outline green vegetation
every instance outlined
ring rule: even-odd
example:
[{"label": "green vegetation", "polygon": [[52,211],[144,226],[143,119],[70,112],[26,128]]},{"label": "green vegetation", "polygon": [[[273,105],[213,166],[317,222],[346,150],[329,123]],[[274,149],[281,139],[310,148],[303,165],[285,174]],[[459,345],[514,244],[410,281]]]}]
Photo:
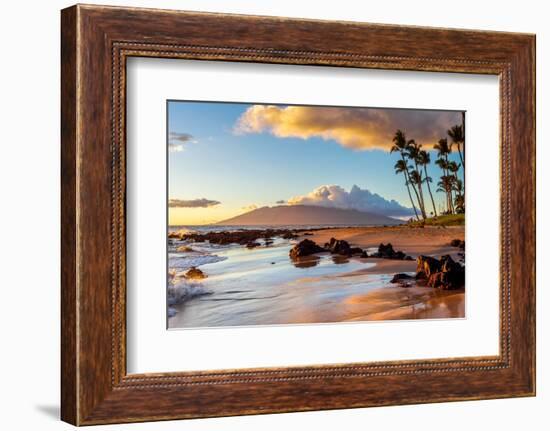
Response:
[{"label": "green vegetation", "polygon": [[441,215],[437,217],[432,217],[425,220],[417,221],[411,221],[407,223],[407,226],[413,227],[428,226],[441,226],[445,227],[450,226],[463,226],[465,223],[465,214],[457,214]]}]

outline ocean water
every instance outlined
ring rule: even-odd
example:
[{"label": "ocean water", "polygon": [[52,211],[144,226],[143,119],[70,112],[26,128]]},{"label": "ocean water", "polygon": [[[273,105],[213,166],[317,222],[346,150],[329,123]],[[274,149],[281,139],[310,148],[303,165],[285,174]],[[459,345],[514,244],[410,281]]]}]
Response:
[{"label": "ocean water", "polygon": [[[196,232],[200,233],[215,232],[227,232],[243,230],[261,230],[272,229],[276,230],[293,229],[303,230],[336,227],[356,227],[356,225],[345,224],[345,225],[330,224],[318,225],[279,225],[275,226],[271,225],[222,225],[213,224],[209,225],[173,225],[168,227],[168,232],[173,232],[177,231],[186,232]],[[357,225],[358,226],[367,227],[371,225]]]},{"label": "ocean water", "polygon": [[[294,261],[289,258],[289,250],[299,240],[286,240],[274,237],[274,242],[268,246],[260,239],[261,246],[251,249],[238,245],[217,245],[206,243],[198,243],[169,239],[168,247],[169,267],[168,300],[168,328],[187,328],[305,323],[338,322],[346,319],[350,314],[348,299],[389,283],[390,275],[366,275],[347,277],[341,276],[376,264],[357,259],[334,256],[327,253]],[[190,267],[199,267],[208,277],[201,280],[187,280],[182,276]],[[191,230],[195,231],[226,230],[222,227],[178,227],[171,230]],[[232,227],[230,229],[243,229],[252,227]]]}]

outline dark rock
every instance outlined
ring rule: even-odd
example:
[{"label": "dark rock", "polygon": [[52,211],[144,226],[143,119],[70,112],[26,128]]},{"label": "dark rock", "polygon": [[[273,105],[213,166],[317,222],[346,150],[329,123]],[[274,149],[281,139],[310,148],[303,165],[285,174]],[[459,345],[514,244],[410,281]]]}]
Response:
[{"label": "dark rock", "polygon": [[297,244],[290,250],[289,255],[291,258],[295,258],[312,255],[313,254],[322,252],[327,251],[318,245],[313,241],[308,239],[304,239]]},{"label": "dark rock", "polygon": [[455,247],[457,247],[464,251],[465,248],[465,241],[463,240],[458,239],[454,239],[450,242],[450,246]]},{"label": "dark rock", "polygon": [[351,248],[348,242],[344,240],[338,240],[334,238],[331,238],[329,243],[325,243],[325,248],[333,254],[347,255],[348,256],[352,254],[351,252]]},{"label": "dark rock", "polygon": [[442,287],[447,285],[448,281],[447,280],[447,273],[439,272],[435,272],[437,273],[430,274],[432,275],[428,278],[427,285],[434,288],[442,288]]},{"label": "dark rock", "polygon": [[362,254],[363,253],[363,249],[359,247],[351,247],[350,250],[350,255]]},{"label": "dark rock", "polygon": [[250,249],[250,248],[254,248],[260,246],[261,244],[257,242],[253,241],[246,243],[246,247]]},{"label": "dark rock", "polygon": [[294,239],[298,238],[298,235],[292,232],[287,232],[282,235],[281,238],[286,239]]},{"label": "dark rock", "polygon": [[[405,260],[407,257],[405,253],[401,251],[395,251],[391,243],[385,244],[381,243],[378,248],[377,252],[372,254],[370,257],[398,260]],[[409,260],[411,259],[406,259]]]},{"label": "dark rock", "polygon": [[399,283],[403,281],[404,280],[411,280],[415,277],[405,273],[396,273],[390,281],[390,283]]},{"label": "dark rock", "polygon": [[302,234],[305,236],[313,236],[314,234],[310,232],[306,232]]},{"label": "dark rock", "polygon": [[183,276],[187,279],[196,279],[194,280],[207,278],[207,276],[199,269],[195,267],[191,267]]},{"label": "dark rock", "polygon": [[406,256],[404,252],[400,251],[396,251],[398,252],[395,252],[392,258],[393,259],[400,260],[404,260],[405,256]]},{"label": "dark rock", "polygon": [[382,243],[381,243],[378,248],[378,254],[383,258],[391,258],[394,256],[395,252],[391,243],[389,243],[386,245]]},{"label": "dark rock", "polygon": [[417,278],[422,278],[427,280],[427,285],[431,287],[438,288],[444,290],[456,289],[464,287],[465,281],[465,268],[459,263],[454,261],[450,255],[443,255],[440,260],[426,256],[420,256],[417,259],[418,264],[417,269]]},{"label": "dark rock", "polygon": [[285,239],[294,239],[298,237],[295,230],[287,229],[251,229],[249,230],[223,231],[216,232],[198,233],[197,232],[181,234],[176,232],[172,232],[167,235],[171,238],[174,238],[196,242],[208,242],[212,244],[226,245],[234,243],[245,246],[250,243],[255,242],[260,239],[264,239],[268,246],[273,237],[281,237]]},{"label": "dark rock", "polygon": [[365,251],[362,252],[360,257],[363,258],[368,258],[369,256],[367,252]]},{"label": "dark rock", "polygon": [[428,256],[421,255],[417,257],[417,268],[416,273],[417,271],[416,278],[418,279],[420,278],[429,279],[432,274],[441,271],[441,265],[439,261],[435,258]]},{"label": "dark rock", "polygon": [[411,261],[415,260],[414,259],[414,258],[408,255],[406,256],[405,256],[404,260]]}]

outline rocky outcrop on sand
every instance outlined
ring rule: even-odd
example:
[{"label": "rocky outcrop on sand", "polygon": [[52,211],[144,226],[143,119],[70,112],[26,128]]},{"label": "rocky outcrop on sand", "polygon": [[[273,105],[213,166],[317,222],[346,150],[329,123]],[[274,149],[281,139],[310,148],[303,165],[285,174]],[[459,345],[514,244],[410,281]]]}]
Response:
[{"label": "rocky outcrop on sand", "polygon": [[219,245],[238,244],[247,246],[263,238],[265,246],[273,244],[273,238],[278,237],[285,239],[295,239],[299,237],[300,229],[251,229],[249,230],[223,231],[216,231],[203,233],[193,232],[169,232],[168,237],[172,239],[178,239],[183,241],[202,242],[207,242]]},{"label": "rocky outcrop on sand", "polygon": [[400,251],[395,251],[391,243],[385,244],[380,244],[377,252],[369,255],[366,250],[359,247],[353,247],[345,240],[339,240],[333,237],[332,237],[329,242],[325,243],[323,248],[319,246],[311,240],[305,239],[295,246],[290,252],[291,257],[295,256],[297,252],[301,256],[309,255],[301,253],[307,253],[311,254],[323,252],[329,252],[332,254],[350,257],[353,256],[358,256],[362,258],[366,258],[370,257],[387,259],[402,260],[413,260],[413,258]]},{"label": "rocky outcrop on sand", "polygon": [[415,278],[414,276],[404,273],[398,273],[393,276],[389,283],[398,284],[402,287],[411,287]]},{"label": "rocky outcrop on sand", "polygon": [[457,247],[464,251],[465,248],[465,241],[463,240],[458,239],[454,239],[450,242],[450,246],[455,247]]},{"label": "rocky outcrop on sand", "polygon": [[381,243],[378,248],[377,252],[370,255],[370,257],[387,259],[400,260],[414,260],[411,256],[406,255],[403,251],[395,251],[391,243],[385,244]]},{"label": "rocky outcrop on sand", "polygon": [[425,280],[426,284],[431,287],[447,290],[463,288],[465,283],[465,267],[459,263],[454,261],[450,255],[445,255],[438,259],[428,256],[418,256],[417,261],[417,266],[416,279],[421,280]]},{"label": "rocky outcrop on sand", "polygon": [[390,281],[390,283],[398,283],[404,280],[413,280],[414,278],[414,276],[404,273],[396,273]]},{"label": "rocky outcrop on sand", "polygon": [[347,241],[343,240],[338,240],[332,237],[329,242],[325,243],[325,249],[332,254],[337,254],[345,256],[350,256],[359,254],[359,255],[363,253],[363,249],[356,247],[351,247]]},{"label": "rocky outcrop on sand", "polygon": [[361,248],[359,247],[352,247],[347,241],[343,240],[338,240],[332,237],[329,242],[325,243],[324,248],[332,254],[336,254],[344,256],[362,255],[367,253]]},{"label": "rocky outcrop on sand", "polygon": [[318,245],[313,241],[308,239],[304,239],[297,244],[293,247],[291,249],[289,253],[290,258],[295,259],[300,257],[309,256],[313,254],[318,253],[325,252],[326,250]]},{"label": "rocky outcrop on sand", "polygon": [[207,278],[206,274],[205,274],[199,269],[195,267],[191,267],[184,275],[184,278],[191,280],[198,280],[202,279]]},{"label": "rocky outcrop on sand", "polygon": [[329,242],[325,243],[325,249],[331,253],[332,254],[350,255],[350,250],[351,248],[348,242],[344,240],[338,240],[334,238],[331,238]]}]

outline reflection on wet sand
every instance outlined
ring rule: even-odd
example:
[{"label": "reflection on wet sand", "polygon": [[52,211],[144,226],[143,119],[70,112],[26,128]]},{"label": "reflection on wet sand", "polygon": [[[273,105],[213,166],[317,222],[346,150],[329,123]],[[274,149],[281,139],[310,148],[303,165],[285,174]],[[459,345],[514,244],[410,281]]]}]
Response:
[{"label": "reflection on wet sand", "polygon": [[350,297],[346,301],[349,313],[355,315],[348,320],[393,320],[447,318],[456,318],[465,317],[465,298],[464,289],[448,291],[418,286],[407,288],[387,287],[373,290],[365,294]]},{"label": "reflection on wet sand", "polygon": [[332,255],[331,258],[332,258],[332,262],[336,264],[344,264],[349,263],[350,258],[348,256],[338,255]]},{"label": "reflection on wet sand", "polygon": [[320,256],[312,255],[310,256],[299,257],[292,259],[292,261],[293,265],[297,268],[309,268],[314,267],[319,264],[320,260]]},{"label": "reflection on wet sand", "polygon": [[[174,240],[170,256],[170,268],[176,291],[184,299],[169,304],[168,328],[178,328],[344,322],[465,317],[464,289],[444,290],[416,285],[405,288],[389,283],[395,273],[415,274],[417,264],[415,260],[394,260],[356,254],[352,257],[325,252],[289,259],[290,249],[302,239],[286,240],[276,237],[270,242],[261,237],[253,247],[238,245],[215,245],[200,242],[186,243]],[[389,238],[414,258],[421,253],[437,256],[456,253],[456,249],[448,245],[451,238],[463,238],[463,227],[440,229],[391,228],[350,228],[319,230],[307,236],[321,245],[332,237],[347,238],[352,245],[357,245],[374,254],[376,244]],[[185,277],[189,266],[199,266],[207,278],[191,280]]]}]

